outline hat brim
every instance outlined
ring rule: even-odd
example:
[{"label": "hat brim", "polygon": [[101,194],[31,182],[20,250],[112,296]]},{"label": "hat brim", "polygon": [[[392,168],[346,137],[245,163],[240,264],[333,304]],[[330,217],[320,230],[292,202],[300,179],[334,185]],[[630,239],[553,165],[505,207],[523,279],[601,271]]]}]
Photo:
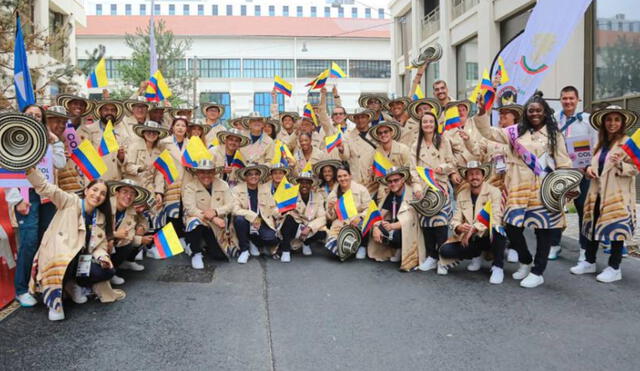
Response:
[{"label": "hat brim", "polygon": [[226,131],[221,131],[216,134],[217,137],[220,143],[223,144],[225,143],[227,138],[230,136],[238,137],[241,141],[239,147],[244,147],[248,145],[249,143],[249,139],[248,137],[244,135],[231,132],[224,130]]},{"label": "hat brim", "polygon": [[113,124],[119,123],[122,119],[124,115],[124,107],[122,102],[114,100],[105,100],[96,102],[94,109],[94,117],[99,120],[101,116],[99,112],[102,107],[109,104],[116,106],[116,115]]},{"label": "hat brim", "polygon": [[294,122],[299,120],[300,119],[300,115],[298,113],[294,112],[281,112],[279,116],[280,123],[283,124],[283,119],[288,116],[289,117],[291,117]]},{"label": "hat brim", "polygon": [[377,132],[378,128],[383,127],[389,127],[392,131],[392,139],[397,142],[401,136],[401,130],[399,125],[393,122],[382,121],[379,123],[369,128],[369,134],[374,140],[378,142],[380,141]]},{"label": "hat brim", "polygon": [[54,117],[66,119],[70,119],[72,118],[70,115],[64,114],[57,112],[47,110],[46,112],[45,110],[45,117],[47,118]]},{"label": "hat brim", "polygon": [[48,145],[48,136],[46,127],[40,122],[25,114],[14,112],[0,113],[0,167],[13,171],[23,171],[39,163],[41,159],[45,156]]},{"label": "hat brim", "polygon": [[322,174],[321,173],[323,168],[327,166],[333,167],[335,171],[336,170],[340,167],[342,166],[342,162],[338,160],[334,159],[326,159],[328,160],[323,160],[316,163],[312,165],[312,170],[316,177],[321,178]]},{"label": "hat brim", "polygon": [[200,127],[203,131],[203,135],[207,135],[208,133],[212,128],[210,125],[206,125],[199,123],[193,122],[189,122],[188,127],[188,129],[192,127]]},{"label": "hat brim", "polygon": [[485,179],[488,179],[491,173],[491,165],[489,164],[482,164],[481,166],[477,167],[470,168],[464,167],[459,167],[458,170],[459,174],[463,177],[461,178],[466,178],[466,174],[468,170],[474,169],[478,169],[483,170],[484,175]]},{"label": "hat brim", "polygon": [[169,108],[169,115],[173,118],[177,117],[178,112],[183,111],[187,111],[189,112],[189,116],[193,116],[193,109],[191,108]]},{"label": "hat brim", "polygon": [[271,172],[279,170],[284,172],[285,174],[285,176],[289,176],[291,173],[291,168],[287,167],[269,167],[269,175],[271,175]]},{"label": "hat brim", "polygon": [[143,133],[146,131],[150,131],[157,132],[159,137],[158,136],[158,140],[164,139],[165,138],[169,135],[169,131],[166,128],[162,127],[149,127],[145,125],[142,125],[138,124],[133,127],[133,130],[136,135],[144,139]]},{"label": "hat brim", "polygon": [[262,121],[264,125],[265,124],[267,123],[267,117],[257,116],[255,117],[244,117],[242,120],[242,126],[247,130],[249,130],[249,122],[252,121]]},{"label": "hat brim", "polygon": [[108,181],[107,184],[111,195],[115,195],[116,192],[121,188],[126,187],[130,187],[136,191],[136,196],[133,202],[133,205],[137,205],[146,201],[151,195],[149,191],[142,187],[137,185],[134,185],[119,181]]},{"label": "hat brim", "polygon": [[378,99],[383,107],[389,102],[389,98],[381,94],[364,93],[358,98],[358,102],[359,106],[363,108],[367,108],[367,104],[370,99]]},{"label": "hat brim", "polygon": [[218,108],[218,109],[220,113],[220,117],[223,117],[225,112],[225,107],[222,105],[215,103],[206,103],[208,104],[204,104],[201,108],[201,112],[205,118],[206,116],[206,112],[208,109],[213,107]]},{"label": "hat brim", "polygon": [[508,110],[513,111],[517,113],[519,118],[522,118],[524,113],[524,109],[522,105],[514,104],[509,104],[507,105],[502,106],[498,107],[496,107],[493,109],[499,112],[500,112],[504,110]]},{"label": "hat brim", "polygon": [[148,102],[130,99],[126,100],[122,103],[125,110],[127,114],[132,114],[133,112],[133,107],[136,105],[143,105],[149,110],[151,106]]},{"label": "hat brim", "polygon": [[424,104],[427,104],[431,106],[436,110],[435,114],[438,119],[441,115],[442,109],[440,103],[436,100],[432,98],[423,98],[416,100],[412,101],[407,109],[407,111],[411,117],[418,121],[421,120],[421,116],[417,112],[419,107]]},{"label": "hat brim", "polygon": [[206,167],[191,167],[185,166],[185,169],[192,174],[196,174],[198,170],[203,171],[213,170],[215,173],[219,173],[223,167],[218,166]]},{"label": "hat brim", "polygon": [[410,169],[406,167],[402,167],[395,170],[389,172],[382,177],[378,177],[377,181],[385,186],[388,186],[388,182],[387,180],[390,176],[395,175],[401,175],[406,180],[404,181],[409,181],[411,178]]},{"label": "hat brim", "polygon": [[87,106],[84,113],[79,116],[85,117],[93,113],[95,102],[87,98],[69,94],[62,94],[57,96],[56,101],[56,105],[63,106],[69,113],[69,109],[68,105],[71,101],[75,100],[79,100],[85,102]]},{"label": "hat brim", "polygon": [[404,105],[405,110],[407,110],[411,102],[411,98],[407,97],[398,97],[400,98],[395,98],[390,100],[385,104],[384,108],[389,111],[391,110],[391,105],[395,103],[403,103]]},{"label": "hat brim", "polygon": [[294,184],[299,184],[299,181],[302,180],[308,180],[312,182],[312,187],[317,187],[320,183],[320,179],[314,176],[315,177],[302,176],[298,175],[300,176],[293,177],[290,181]]},{"label": "hat brim", "polygon": [[595,129],[599,131],[601,129],[603,121],[606,115],[610,113],[617,113],[623,116],[625,121],[625,131],[627,131],[635,125],[638,121],[639,117],[637,113],[633,111],[625,109],[611,108],[606,108],[593,112],[589,118],[591,126]]},{"label": "hat brim", "polygon": [[245,181],[246,177],[246,173],[252,170],[258,170],[261,174],[260,178],[262,183],[270,174],[270,172],[268,167],[264,165],[260,164],[255,164],[257,165],[250,165],[246,167],[236,170],[236,174],[238,178],[242,181]]},{"label": "hat brim", "polygon": [[373,119],[374,115],[372,111],[368,110],[360,112],[358,112],[347,115],[347,119],[355,123],[356,122],[355,119],[356,116],[365,115],[369,117],[369,120],[367,121],[371,122]]}]

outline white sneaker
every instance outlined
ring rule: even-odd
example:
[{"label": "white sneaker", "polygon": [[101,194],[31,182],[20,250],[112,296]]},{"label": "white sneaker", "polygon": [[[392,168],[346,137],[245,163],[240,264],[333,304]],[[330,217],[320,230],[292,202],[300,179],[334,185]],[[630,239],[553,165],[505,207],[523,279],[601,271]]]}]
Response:
[{"label": "white sneaker", "polygon": [[502,284],[503,282],[504,277],[504,273],[503,269],[495,266],[492,266],[491,270],[492,272],[490,278],[490,283],[493,284]]},{"label": "white sneaker", "polygon": [[400,254],[402,253],[401,249],[397,249],[396,253],[390,259],[391,262],[400,262],[401,260],[402,255]]},{"label": "white sneaker", "polygon": [[548,257],[548,260],[554,260],[558,259],[558,257],[561,251],[561,246],[557,245],[558,246],[551,246],[550,249]]},{"label": "white sneaker", "polygon": [[73,282],[69,282],[66,286],[67,292],[71,297],[72,301],[77,304],[82,304],[86,303],[88,299],[87,298],[82,289],[77,283]]},{"label": "white sneaker", "polygon": [[440,275],[447,275],[448,273],[448,268],[446,266],[439,264],[437,264],[437,274]]},{"label": "white sneaker", "polygon": [[605,283],[609,283],[617,281],[622,279],[621,270],[620,268],[616,270],[609,266],[608,267],[604,269],[601,273],[597,275],[596,279],[600,282]]},{"label": "white sneaker", "polygon": [[249,251],[243,251],[239,256],[237,260],[237,262],[240,264],[246,264],[249,258]]},{"label": "white sneaker", "polygon": [[143,250],[141,249],[135,257],[134,260],[137,261],[142,261],[143,259]]},{"label": "white sneaker", "polygon": [[429,256],[423,263],[419,265],[418,269],[425,272],[431,270],[436,269],[439,261]]},{"label": "white sneaker", "polygon": [[302,254],[305,256],[310,256],[312,255],[312,251],[310,246],[305,244],[304,244],[302,248]]},{"label": "white sneaker", "polygon": [[290,252],[283,252],[281,257],[280,261],[284,263],[288,263],[291,262],[291,256]]},{"label": "white sneaker", "polygon": [[508,249],[507,252],[507,262],[512,263],[517,263],[518,261],[518,254],[516,250],[512,249]]},{"label": "white sneaker", "polygon": [[37,301],[30,293],[26,292],[17,296],[16,299],[22,307],[32,307],[36,305]]},{"label": "white sneaker", "polygon": [[467,270],[473,272],[480,270],[482,263],[482,258],[481,256],[477,256],[479,257],[472,258],[471,263],[467,266]]},{"label": "white sneaker", "polygon": [[260,252],[257,246],[251,242],[250,243],[250,249],[249,247],[250,255],[253,256],[260,256]]},{"label": "white sneaker", "polygon": [[570,268],[571,273],[576,275],[580,275],[588,273],[595,273],[596,271],[596,264],[594,263],[592,264],[585,261],[579,261],[575,266]]},{"label": "white sneaker", "polygon": [[197,253],[192,256],[191,261],[192,268],[200,270],[205,268],[204,267],[203,258],[202,253]]},{"label": "white sneaker", "polygon": [[362,246],[360,246],[357,251],[356,255],[356,259],[363,260],[361,259],[365,259],[366,255],[366,247]]},{"label": "white sneaker", "polygon": [[520,265],[517,271],[512,274],[512,278],[516,280],[521,280],[528,276],[530,272],[531,268],[531,265],[524,264],[520,264]]},{"label": "white sneaker", "polygon": [[586,250],[581,248],[580,248],[578,261],[581,262],[586,260]]},{"label": "white sneaker", "polygon": [[123,278],[116,275],[114,275],[110,280],[111,284],[114,285],[121,285],[125,283],[125,281]]},{"label": "white sneaker", "polygon": [[118,268],[125,270],[137,271],[137,272],[145,270],[144,266],[135,262],[125,261],[123,262],[122,262]]},{"label": "white sneaker", "polygon": [[56,309],[50,308],[48,314],[48,319],[51,321],[60,321],[65,319],[64,311],[62,309],[59,311],[54,310]]},{"label": "white sneaker", "polygon": [[520,282],[520,286],[526,288],[534,288],[543,284],[544,282],[543,276],[530,273]]}]

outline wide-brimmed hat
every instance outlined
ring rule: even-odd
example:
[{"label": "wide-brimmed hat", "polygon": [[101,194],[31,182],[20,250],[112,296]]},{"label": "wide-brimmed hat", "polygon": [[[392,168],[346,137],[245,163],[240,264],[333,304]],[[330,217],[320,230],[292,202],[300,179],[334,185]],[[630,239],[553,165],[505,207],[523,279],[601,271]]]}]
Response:
[{"label": "wide-brimmed hat", "polygon": [[139,204],[145,202],[151,196],[151,192],[144,188],[138,185],[134,180],[128,179],[123,179],[118,181],[108,181],[107,184],[110,194],[113,195],[121,188],[126,187],[130,187],[136,191],[136,195],[133,204]]},{"label": "wide-brimmed hat", "polygon": [[199,170],[203,171],[204,170],[213,170],[218,171],[219,169],[212,160],[207,159],[203,159],[198,161],[196,166],[194,167],[186,167],[186,168],[189,172],[194,173]]},{"label": "wide-brimmed hat", "polygon": [[501,113],[503,110],[507,110],[516,112],[518,116],[516,119],[521,118],[523,117],[524,109],[523,105],[512,103],[511,104],[507,104],[493,109]]},{"label": "wide-brimmed hat", "polygon": [[563,212],[566,195],[569,191],[579,191],[579,185],[583,177],[582,171],[575,169],[557,169],[546,175],[541,182],[540,191],[540,197],[543,204],[549,211],[557,213]]},{"label": "wide-brimmed hat", "polygon": [[409,205],[413,207],[416,211],[419,214],[426,217],[431,217],[438,214],[442,209],[445,205],[447,201],[447,197],[444,192],[434,190],[431,186],[427,186],[422,199],[409,201]]},{"label": "wide-brimmed hat", "polygon": [[158,140],[163,139],[169,135],[169,131],[159,123],[151,120],[147,120],[144,124],[140,124],[134,125],[133,130],[135,134],[144,139],[143,132],[149,131],[158,133]]},{"label": "wide-brimmed hat", "polygon": [[267,178],[270,173],[269,168],[265,165],[254,163],[249,163],[246,167],[236,170],[236,174],[239,180],[245,181],[247,172],[252,170],[256,170],[260,172],[260,178],[262,182]]},{"label": "wide-brimmed hat", "polygon": [[384,108],[389,111],[392,104],[397,103],[403,103],[404,105],[405,110],[407,110],[412,100],[408,97],[399,97],[391,99],[386,103],[385,102]]},{"label": "wide-brimmed hat", "polygon": [[432,106],[435,110],[434,114],[438,118],[440,117],[442,110],[440,103],[436,99],[432,98],[423,98],[421,99],[415,100],[410,103],[407,109],[407,111],[412,118],[419,121],[422,117],[418,115],[418,109],[421,105],[426,104]]},{"label": "wide-brimmed hat", "polygon": [[165,111],[166,110],[170,108],[163,105],[158,102],[148,102],[148,111],[159,110]]},{"label": "wide-brimmed hat", "polygon": [[320,179],[312,172],[301,172],[300,174],[292,178],[291,181],[294,184],[298,184],[300,180],[308,180],[312,182],[312,187],[318,186],[320,183]]},{"label": "wide-brimmed hat", "polygon": [[96,119],[100,119],[100,110],[103,106],[108,105],[114,105],[116,108],[116,112],[115,119],[113,123],[114,125],[119,122],[120,122],[124,115],[124,107],[121,101],[115,100],[101,100],[95,102],[94,109],[94,116]]},{"label": "wide-brimmed hat", "polygon": [[361,115],[365,115],[369,117],[369,121],[372,121],[374,116],[374,112],[366,108],[362,108],[358,107],[360,108],[356,108],[352,114],[348,114],[347,117],[350,121],[355,122],[355,117]]},{"label": "wide-brimmed hat", "polygon": [[244,129],[243,121],[245,118],[245,116],[242,116],[238,117],[232,118],[227,121],[227,123],[230,128],[234,128],[236,123],[240,123],[240,124]]},{"label": "wide-brimmed hat", "polygon": [[291,168],[285,165],[281,162],[277,162],[279,163],[271,163],[269,166],[269,173],[270,175],[272,171],[277,170],[283,171],[285,174],[285,176],[288,176],[291,172]]},{"label": "wide-brimmed hat", "polygon": [[229,136],[232,136],[240,138],[241,142],[240,143],[240,147],[243,147],[249,144],[250,140],[243,132],[238,129],[232,127],[232,128],[220,131],[216,134],[218,141],[222,144],[224,144]]},{"label": "wide-brimmed hat", "polygon": [[380,121],[378,124],[371,127],[368,129],[369,134],[374,140],[379,141],[379,136],[378,138],[377,130],[381,127],[388,127],[392,132],[392,139],[396,141],[400,139],[401,135],[401,129],[398,123],[391,121]]},{"label": "wide-brimmed hat", "polygon": [[375,99],[379,100],[382,106],[384,107],[385,105],[389,100],[389,99],[386,94],[380,93],[362,93],[358,99],[358,102],[359,106],[363,108],[367,108],[367,104],[370,99]]},{"label": "wide-brimmed hat", "polygon": [[0,114],[0,167],[13,171],[23,171],[39,163],[46,153],[48,145],[48,135],[46,127],[39,121],[28,115],[13,111],[11,111]]},{"label": "wide-brimmed hat", "polygon": [[137,105],[141,105],[145,106],[148,111],[151,106],[150,103],[146,101],[145,97],[141,96],[139,96],[135,99],[128,99],[122,102],[125,110],[128,114],[132,114],[133,108],[133,107]]},{"label": "wide-brimmed hat", "polygon": [[266,124],[267,118],[268,117],[261,116],[259,112],[252,112],[248,115],[243,117],[242,120],[242,124],[245,129],[249,129],[249,122],[252,121],[261,121]]},{"label": "wide-brimmed hat", "polygon": [[594,112],[590,115],[590,123],[593,128],[600,131],[605,116],[610,113],[618,113],[624,117],[625,125],[625,132],[632,127],[637,123],[639,118],[637,113],[633,111],[621,108],[620,106],[615,105],[611,105],[605,108],[601,109]]},{"label": "wide-brimmed hat", "polygon": [[486,180],[489,176],[491,171],[491,164],[489,163],[482,163],[478,161],[468,161],[465,167],[459,167],[458,170],[460,174],[463,178],[466,178],[466,174],[468,170],[474,169],[478,169],[482,170],[485,178]]},{"label": "wide-brimmed hat", "polygon": [[281,124],[279,120],[268,118],[265,123],[272,126],[276,136],[277,136],[281,129]]},{"label": "wide-brimmed hat", "polygon": [[46,118],[55,117],[66,119],[71,119],[71,116],[67,114],[67,110],[62,106],[49,106],[45,112],[45,116]]},{"label": "wide-brimmed hat", "polygon": [[294,112],[282,112],[279,114],[279,118],[281,125],[283,120],[283,118],[288,116],[291,117],[294,122],[298,120],[300,117],[300,115],[298,113]]},{"label": "wide-brimmed hat", "polygon": [[343,165],[341,161],[336,159],[325,159],[327,160],[323,160],[316,163],[312,165],[313,173],[319,178],[323,177],[322,176],[321,172],[324,167],[327,166],[333,167],[335,171],[336,170]]},{"label": "wide-brimmed hat", "polygon": [[193,114],[193,107],[189,106],[186,104],[181,104],[177,106],[179,107],[173,107],[169,108],[169,114],[172,118],[176,116],[180,116],[178,112],[184,111],[188,111],[190,116],[194,115]]},{"label": "wide-brimmed hat", "polygon": [[451,107],[456,106],[462,105],[466,106],[468,112],[469,111],[471,110],[471,101],[467,100],[469,99],[466,99],[462,100],[450,101],[445,107],[445,111]]},{"label": "wide-brimmed hat", "polygon": [[379,183],[384,184],[382,185],[388,186],[388,178],[393,175],[401,175],[407,182],[411,177],[411,176],[409,168],[404,166],[402,167],[392,167],[387,170],[385,175],[377,179]]},{"label": "wide-brimmed hat", "polygon": [[210,102],[202,104],[201,109],[202,114],[206,117],[206,111],[210,108],[214,107],[218,109],[220,113],[220,117],[224,116],[225,110],[225,109],[224,105],[213,102]]},{"label": "wide-brimmed hat", "polygon": [[200,127],[203,131],[203,135],[207,135],[207,134],[211,129],[212,128],[211,125],[206,124],[203,120],[196,120],[194,121],[189,121],[188,124],[188,128],[196,126]]},{"label": "wide-brimmed hat", "polygon": [[78,100],[82,101],[86,103],[86,109],[82,115],[81,113],[81,117],[87,116],[93,112],[95,102],[89,98],[77,95],[69,94],[59,94],[56,99],[56,105],[63,106],[69,112],[69,108],[68,106],[71,101]]},{"label": "wide-brimmed hat", "polygon": [[336,241],[335,253],[342,262],[354,256],[359,248],[362,241],[362,234],[360,230],[356,227],[352,226],[351,224],[347,224],[341,228],[338,234]]}]

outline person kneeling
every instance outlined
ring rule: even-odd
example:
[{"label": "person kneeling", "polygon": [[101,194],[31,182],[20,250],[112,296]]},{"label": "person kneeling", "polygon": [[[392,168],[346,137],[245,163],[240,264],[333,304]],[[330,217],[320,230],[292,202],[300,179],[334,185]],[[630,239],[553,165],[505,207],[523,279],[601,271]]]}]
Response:
[{"label": "person kneeling", "polygon": [[[489,169],[489,165],[482,165],[476,161],[470,161],[465,168],[461,168],[461,174],[468,184],[458,192],[457,207],[451,222],[451,227],[455,233],[440,249],[440,264],[446,267],[455,265],[459,260],[472,259],[466,270],[477,271],[481,268],[482,252],[490,252],[493,256],[493,264],[490,282],[494,284],[501,284],[504,278],[503,265],[504,251],[506,240],[501,226],[503,210],[500,190],[484,181]],[[440,274],[446,274],[447,270],[443,269]]]}]

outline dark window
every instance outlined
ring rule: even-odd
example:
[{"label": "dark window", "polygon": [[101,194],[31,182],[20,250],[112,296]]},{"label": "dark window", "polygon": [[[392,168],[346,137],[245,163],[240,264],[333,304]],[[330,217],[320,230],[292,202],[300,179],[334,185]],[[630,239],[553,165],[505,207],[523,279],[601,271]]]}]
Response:
[{"label": "dark window", "polygon": [[201,92],[200,95],[200,103],[215,102],[224,106],[225,108],[225,112],[221,119],[228,120],[231,116],[230,94],[227,92]]},{"label": "dark window", "polygon": [[243,77],[248,78],[273,78],[273,76],[278,75],[284,78],[290,78],[294,77],[294,61],[290,59],[281,60],[267,59],[243,59]]},{"label": "dark window", "polygon": [[[320,102],[320,93],[317,91],[312,91],[308,93],[307,98],[307,102],[308,102],[313,105],[318,105]],[[327,94],[327,109],[329,113],[331,113],[335,107],[335,104],[333,96],[331,93]]]},{"label": "dark window", "polygon": [[272,5],[268,7],[269,15],[270,16],[275,16],[275,6],[272,6]]},{"label": "dark window", "polygon": [[212,14],[213,16],[217,16],[218,14],[218,5],[212,5]]},{"label": "dark window", "polygon": [[174,4],[170,4],[169,7],[169,15],[175,15],[175,6]]},{"label": "dark window", "polygon": [[[130,61],[126,59],[105,59],[105,65],[108,79],[118,79],[122,77],[121,72],[120,74],[119,67],[122,65],[129,65]],[[78,59],[77,66],[78,68],[83,69],[89,61],[85,59]]]},{"label": "dark window", "polygon": [[317,8],[314,6],[313,5],[310,9],[310,16],[313,17],[317,17]]},{"label": "dark window", "polygon": [[247,14],[246,15],[246,10],[247,10],[245,5],[241,5],[241,16],[246,16]]},{"label": "dark window", "polygon": [[371,10],[370,8],[366,8],[365,11],[365,18],[371,18]]},{"label": "dark window", "polygon": [[331,8],[329,7],[325,7],[324,10],[324,16],[325,18],[329,18],[331,15]]},{"label": "dark window", "polygon": [[140,15],[146,15],[146,4],[140,4],[139,11]]},{"label": "dark window", "polygon": [[338,10],[338,17],[340,18],[344,18],[344,9],[343,7],[339,7]]},{"label": "dark window", "polygon": [[240,59],[199,59],[199,76],[206,78],[235,78],[240,77]]},{"label": "dark window", "polygon": [[111,4],[110,7],[110,15],[114,16],[117,15],[117,4]]},{"label": "dark window", "polygon": [[100,4],[96,4],[96,15],[100,16],[101,14],[102,16],[102,5]]},{"label": "dark window", "polygon": [[183,15],[190,15],[190,6],[188,4],[184,4],[183,7]]},{"label": "dark window", "polygon": [[204,5],[198,5],[197,9],[198,13],[199,16],[203,16],[204,14]]},{"label": "dark window", "polygon": [[[271,92],[255,92],[254,95],[254,111],[259,112],[261,116],[267,117],[271,116],[270,110],[271,100]],[[278,109],[280,112],[284,111],[284,95],[280,94],[277,94]]]},{"label": "dark window", "polygon": [[131,4],[125,4],[125,15],[132,15],[132,8]]},{"label": "dark window", "polygon": [[391,74],[390,67],[390,61],[386,60],[350,60],[349,65],[349,77],[358,78],[389,78]]},{"label": "dark window", "polygon": [[383,8],[379,8],[378,11],[378,18],[380,19],[384,19],[385,17],[385,12]]},{"label": "dark window", "polygon": [[289,15],[289,7],[287,6],[283,6],[283,13],[282,15],[286,17],[290,16]]},{"label": "dark window", "polygon": [[[332,60],[324,60],[302,59],[297,59],[297,77],[314,78],[319,75],[322,71],[331,67]],[[347,61],[345,60],[334,60],[342,69],[346,71]]]},{"label": "dark window", "polygon": [[297,6],[296,11],[297,13],[297,17],[303,17],[303,7],[301,6]]},{"label": "dark window", "polygon": [[355,6],[353,9],[352,7],[352,18],[358,18],[358,10]]},{"label": "dark window", "polygon": [[161,9],[160,4],[155,4],[154,7],[154,15],[160,15],[161,11]]},{"label": "dark window", "polygon": [[233,6],[231,5],[227,5],[226,8],[226,15],[231,16],[233,15]]},{"label": "dark window", "polygon": [[[179,77],[183,77],[188,76],[188,72],[186,68],[187,64],[185,59],[177,59],[179,60],[167,61],[167,65],[166,67],[167,71],[173,71],[174,75]],[[192,65],[191,59],[189,63],[190,68]]]},{"label": "dark window", "polygon": [[260,5],[255,5],[254,11],[254,15],[256,16],[260,16],[261,14],[261,9]]}]

